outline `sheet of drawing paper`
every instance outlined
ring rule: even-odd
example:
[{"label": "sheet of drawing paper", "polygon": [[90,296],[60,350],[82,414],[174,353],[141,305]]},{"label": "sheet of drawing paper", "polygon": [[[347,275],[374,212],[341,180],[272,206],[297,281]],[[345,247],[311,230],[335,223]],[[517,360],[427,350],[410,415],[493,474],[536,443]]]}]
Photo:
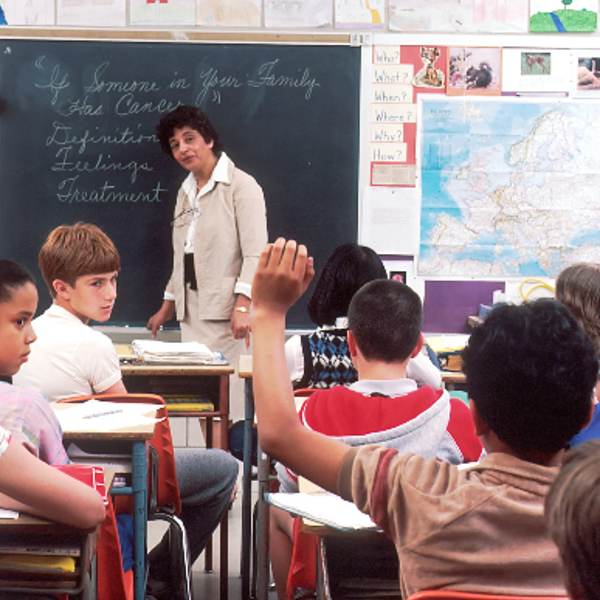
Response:
[{"label": "sheet of drawing paper", "polygon": [[504,48],[502,59],[502,88],[504,92],[565,92],[569,91],[571,77],[570,54],[569,50],[550,49]]},{"label": "sheet of drawing paper", "polygon": [[126,25],[126,0],[105,0],[100,4],[93,0],[57,0],[57,24],[62,25],[93,26],[99,26],[122,27]]},{"label": "sheet of drawing paper", "polygon": [[[332,7],[330,0],[296,0],[289,2],[270,0],[266,0],[265,5],[265,26],[270,27],[324,27],[331,26],[333,22]],[[220,3],[222,0],[214,0]]]},{"label": "sheet of drawing paper", "polygon": [[529,28],[531,32],[540,33],[594,32],[597,28],[598,0],[530,0],[529,4],[530,14],[530,23]]},{"label": "sheet of drawing paper", "polygon": [[526,33],[528,29],[528,9],[527,2],[511,0],[433,0],[426,2],[419,0],[389,0],[389,29],[405,32],[498,33]]},{"label": "sheet of drawing paper", "polygon": [[188,25],[192,26],[196,24],[196,0],[157,0],[129,0],[130,6],[130,25]]},{"label": "sheet of drawing paper", "polygon": [[368,186],[363,192],[361,206],[361,214],[360,243],[369,246],[380,254],[397,255],[414,255],[418,252],[419,236],[419,220],[420,210],[418,196],[414,187],[396,188],[377,187]]},{"label": "sheet of drawing paper", "polygon": [[197,25],[220,27],[259,27],[261,23],[261,5],[260,0],[198,0],[197,5]]},{"label": "sheet of drawing paper", "polygon": [[493,293],[496,289],[504,292],[506,284],[502,281],[425,281],[424,318],[423,333],[470,333],[470,328],[467,322],[467,317],[479,315],[479,304],[492,305]]},{"label": "sheet of drawing paper", "polygon": [[31,26],[54,25],[54,0],[2,0],[2,6],[4,9],[7,22],[10,25],[26,25]]},{"label": "sheet of drawing paper", "polygon": [[338,28],[362,28],[366,27],[381,28],[385,23],[385,0],[335,0],[335,26]]}]

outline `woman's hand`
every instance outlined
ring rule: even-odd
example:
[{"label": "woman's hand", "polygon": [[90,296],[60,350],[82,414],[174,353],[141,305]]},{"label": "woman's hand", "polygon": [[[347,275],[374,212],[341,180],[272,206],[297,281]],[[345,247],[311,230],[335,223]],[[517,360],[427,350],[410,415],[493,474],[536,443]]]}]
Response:
[{"label": "woman's hand", "polygon": [[163,324],[171,319],[175,312],[175,302],[171,300],[164,300],[162,306],[159,311],[150,318],[146,326],[147,329],[152,331],[152,338],[155,338],[158,330]]},{"label": "woman's hand", "polygon": [[235,339],[241,339],[245,338],[246,344],[246,349],[248,349],[250,345],[250,334],[251,330],[250,317],[250,307],[251,303],[250,299],[245,296],[240,294],[237,297],[231,320],[231,330]]}]

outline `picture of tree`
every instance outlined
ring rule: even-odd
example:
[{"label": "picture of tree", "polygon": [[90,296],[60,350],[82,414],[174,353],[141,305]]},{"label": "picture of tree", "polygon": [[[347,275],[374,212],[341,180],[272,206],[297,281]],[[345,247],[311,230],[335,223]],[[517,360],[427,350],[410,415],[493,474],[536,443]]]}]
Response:
[{"label": "picture of tree", "polygon": [[538,33],[591,32],[595,31],[597,26],[598,0],[530,0],[530,31]]}]

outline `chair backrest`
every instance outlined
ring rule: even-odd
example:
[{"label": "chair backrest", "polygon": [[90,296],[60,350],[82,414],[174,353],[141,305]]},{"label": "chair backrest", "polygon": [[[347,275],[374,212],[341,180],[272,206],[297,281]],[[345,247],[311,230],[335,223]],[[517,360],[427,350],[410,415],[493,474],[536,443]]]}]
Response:
[{"label": "chair backrest", "polygon": [[[158,507],[170,507],[176,515],[181,513],[181,503],[177,478],[173,446],[168,416],[164,401],[160,396],[152,394],[126,393],[124,394],[113,394],[80,396],[62,399],[57,402],[62,403],[80,403],[92,399],[103,401],[153,404],[159,405],[156,418],[161,419],[156,423],[154,439],[150,440],[150,444],[156,451],[158,462],[158,476],[156,482],[150,482],[149,490],[156,484],[156,503]],[[149,499],[153,496],[149,493]]]},{"label": "chair backrest", "polygon": [[465,592],[450,590],[423,590],[410,596],[407,600],[568,600],[567,596],[527,596],[505,595],[489,594]]},{"label": "chair backrest", "polygon": [[316,391],[319,389],[315,388],[299,388],[301,389],[294,390],[294,396],[297,397],[307,397],[311,395]]}]

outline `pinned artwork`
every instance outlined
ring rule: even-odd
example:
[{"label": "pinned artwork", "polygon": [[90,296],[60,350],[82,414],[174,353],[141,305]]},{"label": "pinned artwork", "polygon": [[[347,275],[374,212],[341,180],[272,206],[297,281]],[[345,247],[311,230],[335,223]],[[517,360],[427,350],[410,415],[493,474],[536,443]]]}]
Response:
[{"label": "pinned artwork", "polygon": [[504,48],[502,56],[502,92],[512,92],[522,94],[549,93],[553,92],[565,94],[569,91],[570,81],[570,54],[568,50],[556,49],[523,48]]},{"label": "pinned artwork", "polygon": [[336,27],[341,28],[349,28],[366,27],[379,28],[383,27],[385,20],[385,0],[336,0],[335,5]]},{"label": "pinned artwork", "polygon": [[57,25],[95,26],[122,27],[126,25],[126,0],[57,0]]},{"label": "pinned artwork", "polygon": [[527,2],[516,0],[429,0],[425,3],[421,0],[389,0],[389,21],[390,29],[405,32],[494,33],[526,33],[529,16]]},{"label": "pinned artwork", "polygon": [[[54,0],[2,0],[2,7],[0,7],[1,14],[3,6],[5,13],[5,24],[14,25],[26,25],[31,26],[50,25],[54,25]],[[0,23],[2,23],[2,15],[0,14]]]},{"label": "pinned artwork", "polygon": [[443,71],[435,65],[439,58],[440,60],[441,51],[439,47],[430,47],[422,46],[420,49],[420,55],[423,65],[421,69],[414,76],[412,82],[415,87],[430,88],[437,89],[445,87],[445,76]]},{"label": "pinned artwork", "polygon": [[130,4],[130,21],[131,25],[164,25],[173,24],[190,25],[192,26],[196,24],[196,0],[129,0]]},{"label": "pinned artwork", "polygon": [[254,0],[198,0],[197,7],[197,24],[202,26],[221,27],[260,27],[261,15],[260,1]]},{"label": "pinned artwork", "polygon": [[592,32],[597,29],[598,0],[530,0],[530,31],[537,33],[565,33]]},{"label": "pinned artwork", "polygon": [[502,48],[450,47],[448,51],[448,70],[447,95],[500,95],[501,91]]},{"label": "pinned artwork", "polygon": [[264,4],[265,16],[265,26],[270,27],[330,27],[333,21],[332,8],[332,3],[328,0],[265,0]]}]

